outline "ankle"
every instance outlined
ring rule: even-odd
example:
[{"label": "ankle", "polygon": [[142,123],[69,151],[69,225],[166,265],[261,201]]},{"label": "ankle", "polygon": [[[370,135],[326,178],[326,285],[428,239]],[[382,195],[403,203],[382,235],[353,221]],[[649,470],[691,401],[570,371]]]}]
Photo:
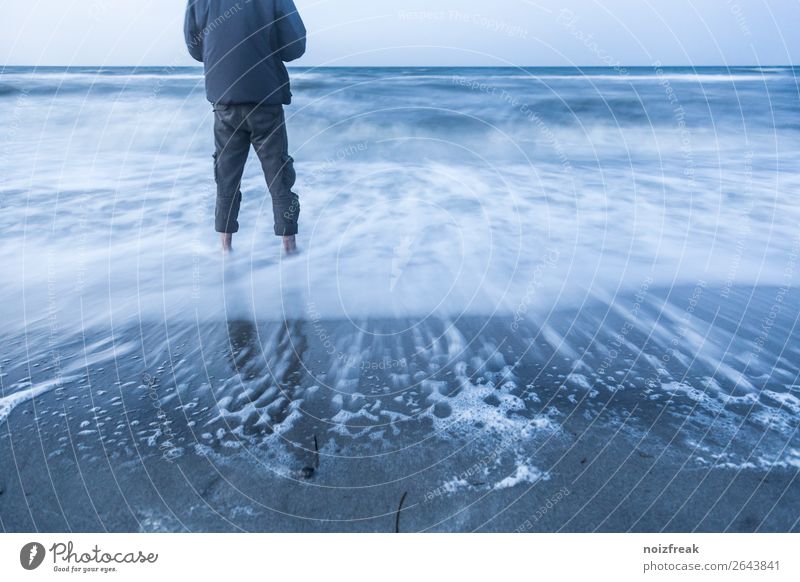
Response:
[{"label": "ankle", "polygon": [[288,254],[295,253],[297,249],[296,244],[296,239],[295,235],[282,236],[283,250]]}]

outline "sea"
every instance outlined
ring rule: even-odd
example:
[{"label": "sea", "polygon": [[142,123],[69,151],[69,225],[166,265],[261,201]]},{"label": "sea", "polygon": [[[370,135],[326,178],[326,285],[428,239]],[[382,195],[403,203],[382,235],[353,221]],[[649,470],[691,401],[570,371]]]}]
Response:
[{"label": "sea", "polygon": [[[792,67],[657,67],[618,68],[290,68],[292,103],[284,108],[301,207],[297,256],[282,256],[265,180],[253,151],[242,181],[243,200],[232,254],[222,255],[214,228],[213,117],[200,68],[3,67],[0,71],[0,428],[5,446],[35,447],[41,460],[28,478],[49,474],[51,466],[105,468],[149,458],[165,470],[200,459],[217,467],[242,454],[281,481],[356,490],[407,481],[427,483],[416,495],[464,508],[464,497],[575,483],[584,474],[561,470],[567,451],[616,445],[670,475],[729,475],[718,490],[704,498],[712,507],[743,471],[756,475],[753,496],[775,473],[796,494],[800,467],[800,263],[800,71]],[[713,513],[652,512],[652,504],[614,521],[589,520],[583,529],[702,529]],[[800,513],[784,514],[778,494],[742,527],[742,506],[734,504],[711,529],[797,529]],[[611,497],[638,487],[625,455],[598,461],[613,488],[599,476],[591,483]],[[34,517],[30,509],[4,515],[6,529],[72,529],[67,508]],[[238,501],[225,523],[248,529],[273,529]],[[131,509],[132,519],[107,528],[127,530],[158,522]],[[193,520],[205,502],[176,522],[172,529],[204,527]],[[332,521],[346,527],[362,524],[344,508]],[[554,530],[585,510],[579,504]]]}]

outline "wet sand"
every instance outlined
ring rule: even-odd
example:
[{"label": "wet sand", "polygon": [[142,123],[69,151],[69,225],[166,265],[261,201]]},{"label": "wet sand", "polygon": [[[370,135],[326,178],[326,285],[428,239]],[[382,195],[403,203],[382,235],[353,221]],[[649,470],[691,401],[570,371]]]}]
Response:
[{"label": "wet sand", "polygon": [[[11,403],[10,394],[33,390],[29,399],[15,401],[0,429],[0,520],[3,531],[737,531],[800,531],[800,453],[796,313],[783,309],[762,340],[758,330],[773,305],[778,288],[739,288],[727,298],[710,288],[685,287],[661,292],[648,289],[646,299],[630,295],[553,314],[542,323],[501,318],[335,321],[310,318],[256,323],[241,319],[211,324],[156,322],[115,330],[113,340],[100,330],[58,345],[30,358],[29,366],[3,361],[4,403]],[[32,336],[6,339],[6,353],[18,353],[26,344],[45,345]],[[782,298],[784,305],[797,304],[797,291]]]}]

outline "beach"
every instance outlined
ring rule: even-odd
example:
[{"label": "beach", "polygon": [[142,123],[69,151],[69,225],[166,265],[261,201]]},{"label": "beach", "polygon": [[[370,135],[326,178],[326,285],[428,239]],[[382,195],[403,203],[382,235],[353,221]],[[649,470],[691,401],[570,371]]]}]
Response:
[{"label": "beach", "polygon": [[263,531],[800,532],[800,370],[797,208],[793,194],[800,184],[796,70],[788,67],[691,69],[656,67],[628,69],[408,68],[292,69],[294,101],[286,113],[301,205],[300,255],[284,258],[272,230],[271,205],[254,154],[243,177],[242,227],[230,257],[219,254],[213,226],[212,120],[199,69],[6,69],[0,74],[2,178],[0,348],[0,527],[7,532]]}]

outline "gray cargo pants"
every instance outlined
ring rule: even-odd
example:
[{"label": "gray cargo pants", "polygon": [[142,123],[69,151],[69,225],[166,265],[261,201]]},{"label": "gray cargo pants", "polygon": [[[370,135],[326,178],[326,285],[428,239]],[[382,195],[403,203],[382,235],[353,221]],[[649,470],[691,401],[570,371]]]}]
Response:
[{"label": "gray cargo pants", "polygon": [[214,132],[215,138],[214,175],[217,186],[215,221],[216,231],[222,233],[236,233],[239,229],[238,217],[241,200],[241,180],[251,144],[260,160],[272,201],[275,236],[295,235],[298,231],[297,222],[300,209],[298,195],[291,191],[296,179],[292,158],[288,153],[288,143],[283,106],[247,104],[226,105],[216,104],[214,108]]}]

